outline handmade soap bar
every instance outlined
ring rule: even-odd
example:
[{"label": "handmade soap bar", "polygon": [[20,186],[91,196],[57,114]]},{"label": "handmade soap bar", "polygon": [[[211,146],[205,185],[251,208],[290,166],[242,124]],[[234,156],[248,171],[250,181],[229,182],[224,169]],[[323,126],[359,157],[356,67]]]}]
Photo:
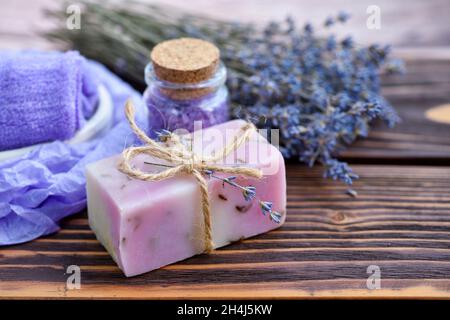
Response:
[{"label": "handmade soap bar", "polygon": [[[190,257],[203,252],[205,247],[204,232],[199,186],[193,176],[183,175],[156,182],[149,182],[133,179],[124,174],[117,169],[123,155],[119,155],[90,164],[87,169],[87,186],[89,222],[97,237],[127,276],[134,276]],[[257,196],[250,200],[244,198],[242,190],[215,178],[207,178],[211,209],[213,242],[215,248],[277,228],[284,222],[286,214],[286,185],[284,159],[278,149],[268,143],[264,137],[255,131],[247,142],[226,157],[220,164],[227,165],[249,166],[261,169],[264,176],[260,179],[250,179],[239,175],[232,181],[240,185],[255,187]],[[210,155],[215,151],[219,150],[233,137],[237,134],[245,122],[236,120],[203,130],[200,139],[193,135],[186,135],[186,140],[191,141],[192,148],[197,154]],[[133,160],[133,165],[144,171],[153,172],[165,169],[149,163],[163,163],[162,160],[146,155],[140,155]],[[261,206],[261,201],[270,201],[273,205],[272,210],[282,214],[279,222],[273,220],[269,214],[264,215]],[[230,176],[216,172],[214,177],[225,178]]]}]

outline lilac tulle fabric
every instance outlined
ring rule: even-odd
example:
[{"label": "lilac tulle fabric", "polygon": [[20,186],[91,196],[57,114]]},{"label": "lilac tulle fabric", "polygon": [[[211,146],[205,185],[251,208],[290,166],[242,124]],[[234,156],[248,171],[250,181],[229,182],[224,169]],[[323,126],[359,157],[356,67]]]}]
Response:
[{"label": "lilac tulle fabric", "polygon": [[141,95],[97,62],[88,61],[86,66],[99,82],[103,84],[112,96],[114,107],[114,127],[102,137],[88,142],[76,145],[69,145],[59,141],[46,144],[19,158],[0,163],[0,246],[25,242],[55,232],[59,229],[58,222],[65,217],[83,210],[86,206],[86,195],[84,169],[88,163],[119,153],[128,145],[136,142],[134,135],[131,131],[124,117],[124,104],[127,98],[132,98],[137,108],[137,118],[139,126],[146,127],[146,117],[142,112],[143,108]]},{"label": "lilac tulle fabric", "polygon": [[64,140],[72,138],[90,116],[94,113],[98,98],[96,77],[87,69],[86,60],[76,51],[63,52],[19,51],[0,51],[0,150],[7,150],[55,140]]}]

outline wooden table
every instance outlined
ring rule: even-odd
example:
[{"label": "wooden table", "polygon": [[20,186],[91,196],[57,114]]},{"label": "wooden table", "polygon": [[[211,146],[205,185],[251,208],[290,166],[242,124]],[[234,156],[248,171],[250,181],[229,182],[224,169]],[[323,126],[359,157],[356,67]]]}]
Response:
[{"label": "wooden table", "polygon": [[[398,52],[407,57],[408,75],[384,80],[384,93],[399,111],[404,121],[392,131],[378,125],[368,139],[358,142],[343,154],[343,158],[352,162],[355,170],[362,177],[353,186],[359,197],[353,198],[345,194],[346,186],[322,179],[320,169],[311,170],[294,163],[288,163],[288,217],[285,225],[275,231],[228,246],[209,255],[201,255],[138,277],[125,278],[90,230],[84,212],[65,220],[59,233],[24,244],[0,249],[0,297],[5,298],[235,298],[367,298],[377,297],[450,298],[450,166],[450,125],[427,120],[423,114],[432,107],[450,102],[450,50],[426,51]],[[82,287],[79,291],[66,289],[67,268],[70,264],[81,266]],[[381,275],[381,289],[367,289],[368,266],[379,268]],[[442,110],[442,120],[448,111]]]}]

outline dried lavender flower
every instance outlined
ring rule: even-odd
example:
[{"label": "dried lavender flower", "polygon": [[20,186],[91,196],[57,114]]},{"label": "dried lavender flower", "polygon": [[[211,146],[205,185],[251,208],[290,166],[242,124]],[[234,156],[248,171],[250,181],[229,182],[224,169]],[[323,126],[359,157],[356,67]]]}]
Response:
[{"label": "dried lavender flower", "polygon": [[[246,49],[237,54],[233,61],[239,60],[248,76],[243,76],[232,72],[228,83],[234,104],[233,117],[244,118],[255,123],[259,127],[281,129],[280,145],[283,155],[287,158],[297,158],[310,166],[320,163],[325,167],[324,176],[350,184],[357,176],[346,163],[339,161],[335,158],[339,152],[359,137],[367,137],[371,121],[378,118],[384,119],[390,127],[400,120],[395,111],[380,94],[379,74],[385,65],[388,72],[402,71],[402,65],[398,61],[394,63],[386,58],[391,50],[389,46],[372,45],[365,47],[357,46],[351,36],[338,41],[334,34],[324,38],[316,36],[312,25],[306,24],[300,32],[283,33],[283,29],[296,30],[291,19],[287,28],[286,23],[270,24],[272,32],[264,34],[264,39],[253,35],[246,39]],[[348,21],[349,15],[341,11],[336,17],[328,17],[324,24],[327,27]]]},{"label": "dried lavender flower", "polygon": [[356,191],[352,189],[347,189],[346,193],[350,196],[354,198],[356,198],[358,195],[357,191]]},{"label": "dried lavender flower", "polygon": [[162,131],[158,131],[157,130],[156,135],[159,141],[167,141],[170,137],[172,133],[172,132],[169,131],[165,129],[160,130]]},{"label": "dried lavender flower", "polygon": [[225,187],[225,183],[230,184],[228,185],[237,186],[235,185],[237,184],[232,181],[236,179],[236,176],[229,176],[231,177],[223,178],[222,179],[222,186]]},{"label": "dried lavender flower", "polygon": [[270,219],[273,221],[278,224],[282,222],[281,221],[282,215],[279,213],[275,211],[271,211],[270,214]]},{"label": "dried lavender flower", "polygon": [[256,195],[256,188],[252,186],[247,186],[242,189],[243,194],[244,198],[246,201],[250,201],[253,200]]},{"label": "dried lavender flower", "polygon": [[207,169],[206,169],[203,171],[205,175],[207,175],[210,179],[214,173],[214,171]]},{"label": "dried lavender flower", "polygon": [[350,14],[346,13],[348,12],[342,11],[340,12],[339,12],[337,16],[337,20],[343,23],[347,22],[346,21],[350,19]]},{"label": "dried lavender flower", "polygon": [[[220,177],[215,175],[211,170],[204,170],[204,174],[206,174],[209,178],[213,178],[222,181],[222,187],[225,187],[225,183],[226,183],[236,188],[241,190],[246,201],[253,201],[257,196],[256,192],[256,188],[252,186],[243,186],[234,181],[237,177],[233,176],[225,178]],[[279,224],[281,221],[282,216],[278,212],[272,211],[273,203],[269,201],[265,201],[258,199],[257,200],[261,209],[262,214],[265,216],[269,213],[270,219],[275,222]]]},{"label": "dried lavender flower", "polygon": [[272,202],[264,201],[260,201],[260,206],[263,214],[266,215],[266,214],[271,212],[272,210],[273,203]]},{"label": "dried lavender flower", "polygon": [[325,20],[324,25],[325,27],[329,27],[335,24],[335,21],[333,17],[330,16]]},{"label": "dried lavender flower", "polygon": [[[222,181],[222,187],[224,188],[226,183],[236,188],[242,190],[245,201],[253,201],[257,196],[256,192],[256,188],[252,186],[243,186],[234,181],[238,177],[234,176],[223,178],[214,174],[214,171],[208,169],[204,169],[202,173],[209,177],[215,179]],[[273,203],[268,201],[264,201],[257,199],[260,205],[261,211],[265,217],[268,212],[271,220],[279,224],[281,221],[282,215],[276,211],[272,211]],[[151,162],[144,161],[144,164],[169,168],[173,168],[175,166],[168,164],[163,164]]]}]

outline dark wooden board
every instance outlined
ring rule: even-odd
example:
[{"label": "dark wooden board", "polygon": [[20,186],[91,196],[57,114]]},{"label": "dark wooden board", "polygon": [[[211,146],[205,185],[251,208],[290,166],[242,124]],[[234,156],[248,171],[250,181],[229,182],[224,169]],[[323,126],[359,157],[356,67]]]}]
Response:
[{"label": "dark wooden board", "polygon": [[[63,222],[61,232],[32,242],[0,249],[0,296],[12,298],[26,297],[57,298],[69,297],[90,298],[94,297],[109,298],[260,298],[369,297],[429,297],[450,298],[450,186],[450,168],[398,166],[354,166],[361,178],[353,187],[360,193],[356,199],[345,194],[345,185],[321,179],[320,171],[290,164],[287,171],[288,181],[288,216],[286,224],[275,231],[230,245],[209,255],[200,255],[176,264],[133,278],[125,278],[90,230],[84,212]],[[71,264],[80,265],[82,285],[81,290],[67,290],[65,269]],[[378,265],[381,270],[381,290],[369,290],[366,286],[368,265]]]}]

